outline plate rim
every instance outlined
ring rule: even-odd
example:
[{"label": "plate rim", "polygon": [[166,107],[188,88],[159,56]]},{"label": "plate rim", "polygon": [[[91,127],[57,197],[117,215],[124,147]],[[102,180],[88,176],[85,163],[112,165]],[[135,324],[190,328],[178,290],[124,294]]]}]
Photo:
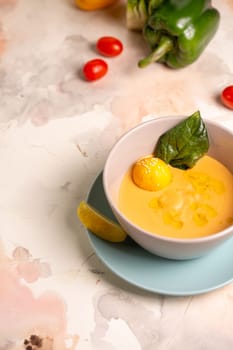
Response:
[{"label": "plate rim", "polygon": [[[169,291],[165,289],[160,288],[156,288],[146,287],[132,280],[124,275],[119,273],[111,264],[106,262],[106,261],[103,257],[99,252],[99,251],[94,243],[92,238],[95,237],[89,230],[87,230],[88,238],[91,245],[95,253],[104,265],[115,275],[131,285],[136,287],[142,290],[153,293],[166,296],[175,296],[179,297],[186,296],[191,296],[204,294],[209,292],[214,291],[230,284],[233,282],[233,276],[229,279],[224,282],[214,285],[215,286],[199,289],[201,288],[197,289],[187,292],[189,291],[173,291],[171,290]],[[173,262],[176,263],[176,261]]]}]

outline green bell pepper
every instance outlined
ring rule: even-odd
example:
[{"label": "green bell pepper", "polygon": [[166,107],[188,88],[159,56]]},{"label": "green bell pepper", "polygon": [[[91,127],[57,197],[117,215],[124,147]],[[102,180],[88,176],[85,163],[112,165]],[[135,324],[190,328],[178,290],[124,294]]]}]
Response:
[{"label": "green bell pepper", "polygon": [[143,30],[143,34],[145,39],[150,45],[152,53],[138,62],[139,67],[145,67],[151,63],[157,61],[162,62],[173,68],[181,68],[193,63],[202,53],[217,31],[220,19],[220,15],[217,9],[213,8],[210,0],[164,0],[159,7],[152,11],[148,18]]},{"label": "green bell pepper", "polygon": [[126,20],[127,28],[130,30],[142,30],[147,21],[149,15],[151,15],[155,9],[157,9],[163,1],[164,0],[129,0],[127,1],[126,10]]}]

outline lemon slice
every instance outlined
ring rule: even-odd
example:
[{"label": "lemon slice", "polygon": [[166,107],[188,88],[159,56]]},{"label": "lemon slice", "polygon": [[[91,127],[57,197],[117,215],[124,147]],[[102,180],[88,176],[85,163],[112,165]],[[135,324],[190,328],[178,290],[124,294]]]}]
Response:
[{"label": "lemon slice", "polygon": [[124,241],[127,235],[125,231],[117,224],[113,221],[101,214],[95,209],[87,203],[85,201],[81,201],[78,207],[77,211],[77,215],[84,226],[97,236],[107,241],[114,242],[120,242]]}]

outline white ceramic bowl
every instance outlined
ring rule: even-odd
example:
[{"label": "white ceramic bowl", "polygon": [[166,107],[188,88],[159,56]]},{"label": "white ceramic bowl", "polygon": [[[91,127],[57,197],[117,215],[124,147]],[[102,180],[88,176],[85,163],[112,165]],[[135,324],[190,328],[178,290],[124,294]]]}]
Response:
[{"label": "white ceramic bowl", "polygon": [[[162,117],[164,118],[154,119],[140,124],[129,131],[118,140],[111,150],[106,162],[103,173],[103,183],[105,194],[113,212],[120,224],[132,239],[145,249],[155,254],[166,258],[182,260],[196,258],[205,255],[218,246],[233,235],[233,225],[215,234],[201,238],[191,239],[176,239],[153,234],[144,230],[128,220],[120,211],[117,204],[119,188],[124,175],[131,165],[143,155],[151,154],[159,137],[165,132],[186,118],[178,117]],[[212,121],[204,120],[209,136],[210,145],[208,154],[221,162],[233,173],[233,133],[226,128]]]}]

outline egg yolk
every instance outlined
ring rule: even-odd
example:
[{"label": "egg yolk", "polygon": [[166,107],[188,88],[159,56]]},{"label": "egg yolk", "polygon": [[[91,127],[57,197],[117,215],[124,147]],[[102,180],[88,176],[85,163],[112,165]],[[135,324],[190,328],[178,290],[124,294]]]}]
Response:
[{"label": "egg yolk", "polygon": [[152,191],[156,191],[161,189],[167,186],[171,182],[172,178],[172,174],[169,166],[162,160],[158,158],[152,156],[148,156],[138,160],[134,165],[132,171],[132,177],[135,184],[139,187],[145,190]]}]

